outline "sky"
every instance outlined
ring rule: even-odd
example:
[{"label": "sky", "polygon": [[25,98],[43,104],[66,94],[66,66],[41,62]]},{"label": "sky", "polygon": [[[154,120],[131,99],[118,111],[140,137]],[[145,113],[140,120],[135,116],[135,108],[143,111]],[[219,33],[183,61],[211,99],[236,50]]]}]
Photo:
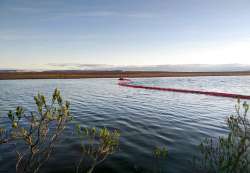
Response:
[{"label": "sky", "polygon": [[152,65],[175,64],[228,64],[233,63],[246,64],[250,64],[250,0],[44,0],[40,1],[36,0],[0,0],[0,68],[36,68],[47,67],[51,64],[101,64],[125,66],[128,65]]}]

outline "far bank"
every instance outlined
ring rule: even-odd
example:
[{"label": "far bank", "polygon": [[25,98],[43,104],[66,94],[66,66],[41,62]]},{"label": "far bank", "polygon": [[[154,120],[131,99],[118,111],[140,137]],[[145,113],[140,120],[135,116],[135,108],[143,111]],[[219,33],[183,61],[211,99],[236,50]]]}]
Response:
[{"label": "far bank", "polygon": [[0,73],[0,80],[4,80],[25,79],[70,79],[91,78],[121,78],[119,77],[128,78],[139,78],[160,77],[183,77],[214,76],[250,76],[250,71],[237,71],[229,72],[231,71],[225,72],[177,72],[155,71],[54,71],[32,72],[7,72],[3,71],[1,72]]}]

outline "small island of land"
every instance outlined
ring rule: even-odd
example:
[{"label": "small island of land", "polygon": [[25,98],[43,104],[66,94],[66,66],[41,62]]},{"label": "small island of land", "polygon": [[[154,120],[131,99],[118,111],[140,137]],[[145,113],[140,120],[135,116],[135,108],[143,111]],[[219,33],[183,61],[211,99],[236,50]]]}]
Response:
[{"label": "small island of land", "polygon": [[231,71],[225,72],[177,72],[155,71],[70,71],[67,70],[63,71],[45,71],[39,72],[31,71],[27,72],[21,71],[0,71],[0,80],[4,80],[25,79],[70,79],[91,78],[121,78],[119,77],[128,78],[137,78],[158,77],[185,77],[206,76],[250,76],[250,71],[237,71],[229,72]]}]

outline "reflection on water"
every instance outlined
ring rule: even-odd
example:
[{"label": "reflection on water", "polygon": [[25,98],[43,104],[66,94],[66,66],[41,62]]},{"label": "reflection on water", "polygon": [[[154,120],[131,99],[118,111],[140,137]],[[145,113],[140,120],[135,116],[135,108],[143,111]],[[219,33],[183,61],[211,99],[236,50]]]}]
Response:
[{"label": "reflection on water", "polygon": [[[43,170],[43,172],[52,172],[51,169],[58,171],[74,171],[74,166],[79,158],[78,140],[72,132],[75,123],[80,123],[86,126],[91,126],[114,128],[121,130],[121,139],[120,150],[115,154],[106,160],[101,166],[97,167],[96,172],[137,172],[140,170],[151,170],[152,160],[152,151],[155,146],[168,146],[169,152],[169,158],[161,165],[168,172],[172,173],[185,172],[190,172],[190,161],[194,153],[197,152],[197,146],[203,138],[210,136],[217,137],[227,132],[225,121],[225,117],[234,111],[235,99],[189,94],[134,89],[118,86],[116,79],[75,79],[73,80],[26,80],[0,81],[0,115],[1,113],[0,125],[4,125],[8,120],[3,117],[9,109],[13,109],[15,106],[22,105],[31,110],[35,107],[33,100],[33,96],[38,92],[44,93],[48,98],[56,87],[61,89],[63,97],[71,102],[71,111],[75,118],[66,130],[53,156]],[[176,88],[187,88],[231,92],[250,95],[250,77],[191,77],[189,78],[166,78],[134,79],[135,83],[153,86],[160,86]],[[0,146],[0,172],[14,172],[15,160],[14,145]]]}]

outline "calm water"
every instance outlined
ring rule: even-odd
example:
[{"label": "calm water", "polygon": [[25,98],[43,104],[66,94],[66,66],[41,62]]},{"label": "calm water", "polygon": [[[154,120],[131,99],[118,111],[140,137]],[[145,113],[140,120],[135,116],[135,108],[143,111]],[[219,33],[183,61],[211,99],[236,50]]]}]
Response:
[{"label": "calm water", "polygon": [[[52,167],[54,171],[67,172],[74,171],[74,166],[79,157],[79,143],[76,137],[71,132],[75,123],[81,123],[85,126],[91,126],[114,128],[119,129],[122,133],[121,138],[120,151],[107,159],[103,164],[96,168],[96,172],[122,172],[126,173],[131,172],[146,172],[151,170],[152,166],[152,151],[155,146],[167,146],[169,150],[169,156],[167,160],[161,163],[164,170],[170,173],[192,172],[190,162],[193,156],[197,151],[197,146],[204,137],[216,137],[227,134],[225,120],[226,116],[234,112],[235,99],[198,95],[135,89],[118,86],[116,79],[76,79],[72,80],[26,80],[0,81],[0,115],[1,113],[0,125],[6,124],[8,120],[3,116],[6,116],[8,110],[20,105],[32,109],[34,108],[33,97],[38,91],[49,97],[56,87],[62,90],[63,97],[71,102],[71,111],[75,118],[66,130],[65,135],[57,146],[55,153],[48,163],[42,170],[42,172],[51,172]],[[250,77],[194,77],[190,78],[163,78],[141,79],[134,79],[135,83],[153,86],[159,86],[231,92],[250,95]],[[14,146],[5,145],[0,147],[0,172],[14,172],[15,159]]]}]

